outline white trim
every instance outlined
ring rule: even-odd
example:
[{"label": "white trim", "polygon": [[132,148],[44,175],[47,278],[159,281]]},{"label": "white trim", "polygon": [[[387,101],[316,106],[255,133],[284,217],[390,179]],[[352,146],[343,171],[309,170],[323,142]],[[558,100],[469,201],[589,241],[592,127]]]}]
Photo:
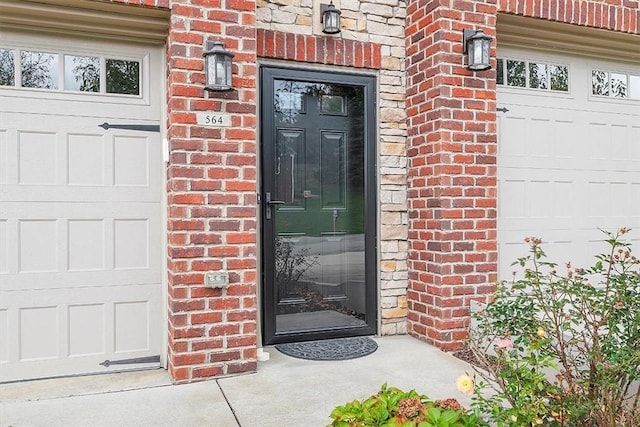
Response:
[{"label": "white trim", "polygon": [[587,27],[519,16],[499,13],[497,19],[497,43],[498,49],[508,46],[552,52],[596,57],[607,60],[636,63],[640,63],[640,35]]},{"label": "white trim", "polygon": [[[167,80],[165,71],[167,66],[166,59],[166,55],[162,55],[161,63],[161,67],[153,72],[161,73],[159,80],[160,84],[161,118],[160,126],[161,132],[161,140],[163,147],[163,161],[157,166],[162,168],[162,182],[166,184],[162,186],[161,197],[161,243],[162,247],[161,254],[161,276],[162,296],[163,306],[161,318],[162,326],[160,330],[162,334],[161,341],[160,360],[160,364],[164,369],[168,369],[169,361],[169,349],[168,336],[169,330],[168,307],[168,270],[167,266],[168,252],[168,219],[167,214],[168,210],[167,177],[167,166],[169,161],[170,149],[168,140],[166,124],[168,116],[167,89]],[[163,51],[167,51],[165,45]]]}]

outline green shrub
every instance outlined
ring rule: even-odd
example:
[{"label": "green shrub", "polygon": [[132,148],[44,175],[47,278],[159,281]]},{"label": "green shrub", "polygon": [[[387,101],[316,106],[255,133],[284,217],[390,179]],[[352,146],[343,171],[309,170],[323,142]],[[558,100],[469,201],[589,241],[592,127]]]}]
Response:
[{"label": "green shrub", "polygon": [[567,263],[562,268],[547,260],[539,239],[527,238],[530,254],[517,262],[524,270],[523,278],[499,284],[495,300],[474,316],[475,326],[470,335],[470,347],[478,360],[477,376],[481,378],[475,384],[473,408],[487,416],[496,426],[525,426],[640,427],[640,393],[637,388],[640,377],[640,262],[631,252],[631,247],[621,239],[630,230],[622,229],[615,233],[606,233],[610,252],[596,256],[596,263],[588,269],[576,268]]},{"label": "green shrub", "polygon": [[463,409],[457,401],[453,399],[439,400],[433,401],[413,390],[406,392],[394,387],[388,387],[385,383],[378,393],[362,401],[354,401],[335,408],[329,416],[334,420],[329,426],[348,427],[391,427],[395,426],[408,427],[473,427],[486,426],[487,424],[481,421],[477,415]]}]

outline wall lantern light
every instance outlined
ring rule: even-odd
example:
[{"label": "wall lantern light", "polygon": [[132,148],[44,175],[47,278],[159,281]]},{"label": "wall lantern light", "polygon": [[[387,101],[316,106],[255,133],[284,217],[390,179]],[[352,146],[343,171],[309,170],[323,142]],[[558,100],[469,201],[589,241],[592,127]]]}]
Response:
[{"label": "wall lantern light", "polygon": [[463,37],[464,53],[467,54],[468,60],[467,69],[474,71],[480,71],[490,69],[490,46],[492,38],[484,33],[481,29],[478,30],[466,29],[463,32]]},{"label": "wall lantern light", "polygon": [[341,11],[335,8],[332,0],[329,4],[321,4],[321,15],[322,31],[327,34],[335,34],[341,32],[340,25],[340,19]]},{"label": "wall lantern light", "polygon": [[214,42],[206,41],[206,50],[202,53],[205,59],[205,66],[206,82],[205,89],[212,91],[225,91],[232,90],[232,59],[235,55],[224,49],[224,44],[219,41]]}]

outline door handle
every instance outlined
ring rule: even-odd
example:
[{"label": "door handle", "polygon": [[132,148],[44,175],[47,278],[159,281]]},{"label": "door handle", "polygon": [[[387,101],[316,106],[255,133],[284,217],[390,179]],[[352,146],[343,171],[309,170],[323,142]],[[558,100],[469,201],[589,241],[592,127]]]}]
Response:
[{"label": "door handle", "polygon": [[285,201],[276,200],[272,200],[271,192],[266,192],[265,195],[265,202],[266,206],[265,213],[265,219],[270,220],[272,219],[272,210],[271,206],[274,205],[282,205],[286,203]]}]

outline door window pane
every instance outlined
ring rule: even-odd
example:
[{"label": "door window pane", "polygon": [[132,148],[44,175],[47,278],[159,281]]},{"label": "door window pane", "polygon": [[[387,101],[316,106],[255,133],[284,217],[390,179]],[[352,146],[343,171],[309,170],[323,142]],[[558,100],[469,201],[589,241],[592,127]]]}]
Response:
[{"label": "door window pane", "polygon": [[345,114],[345,104],[343,96],[331,95],[321,95],[321,107],[322,113],[329,114]]},{"label": "door window pane", "polygon": [[303,96],[299,93],[295,93],[288,91],[286,87],[282,87],[275,95],[275,107],[276,111],[280,112],[297,113],[303,113],[304,109]]},{"label": "door window pane", "polygon": [[22,87],[50,89],[58,89],[58,55],[34,51],[21,51]]},{"label": "door window pane", "polygon": [[107,93],[121,94],[138,95],[140,94],[140,62],[136,61],[125,60],[107,59],[106,62],[106,85]]},{"label": "door window pane", "polygon": [[15,59],[13,50],[5,49],[0,49],[0,86],[15,86]]},{"label": "door window pane", "polygon": [[79,56],[65,55],[65,76],[64,80],[65,90],[70,90],[88,92],[100,92],[100,59],[96,57]]},{"label": "door window pane", "polygon": [[269,209],[274,222],[274,252],[273,257],[276,327],[276,334],[294,333],[365,326],[365,224],[364,182],[365,166],[364,91],[362,87],[334,84],[280,80],[274,80],[273,107],[274,138],[273,179],[274,190]]}]

